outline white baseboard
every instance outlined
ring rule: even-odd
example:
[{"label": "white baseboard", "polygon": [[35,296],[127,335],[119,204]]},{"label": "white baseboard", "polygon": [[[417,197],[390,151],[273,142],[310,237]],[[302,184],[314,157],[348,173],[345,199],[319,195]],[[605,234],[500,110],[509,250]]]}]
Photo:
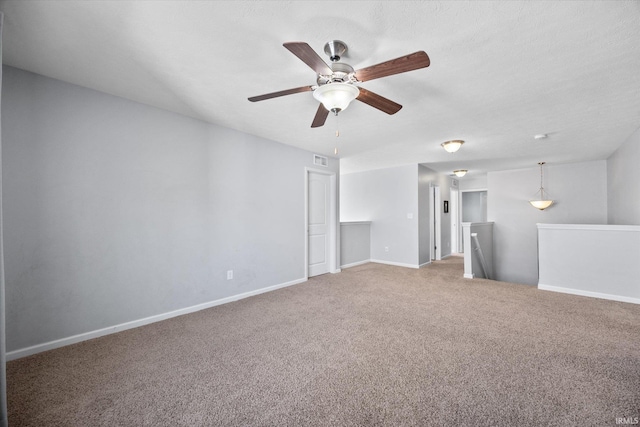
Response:
[{"label": "white baseboard", "polygon": [[371,260],[362,260],[364,261],[360,261],[348,264],[342,265],[341,264],[341,268],[348,268],[353,267],[371,262]]},{"label": "white baseboard", "polygon": [[372,259],[371,258],[370,262],[395,266],[396,266],[419,269],[419,265],[415,264],[400,263],[387,261]]},{"label": "white baseboard", "polygon": [[305,282],[307,279],[304,278],[259,289],[188,307],[169,312],[140,319],[97,330],[84,333],[48,342],[12,351],[6,353],[6,360],[8,361],[17,359],[45,351],[73,344],[95,338],[130,329],[198,311],[271,291]]},{"label": "white baseboard", "polygon": [[422,264],[419,265],[419,268],[421,268],[427,265],[431,264],[431,261],[427,261],[429,262],[426,262]]},{"label": "white baseboard", "polygon": [[640,298],[636,298],[617,295],[588,291],[574,289],[547,285],[542,284],[538,284],[538,289],[543,290],[570,294],[597,298],[617,301],[631,303],[636,304],[640,304]]},{"label": "white baseboard", "polygon": [[463,277],[468,279],[472,279],[476,276],[472,273],[464,273]]}]

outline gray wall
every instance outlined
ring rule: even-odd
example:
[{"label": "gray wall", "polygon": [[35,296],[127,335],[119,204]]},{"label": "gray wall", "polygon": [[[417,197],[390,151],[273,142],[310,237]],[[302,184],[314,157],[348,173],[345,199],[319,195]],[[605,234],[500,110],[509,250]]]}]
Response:
[{"label": "gray wall", "polygon": [[[371,221],[371,259],[383,262],[412,266],[418,266],[418,192],[417,165],[404,166],[342,175],[340,187],[340,221]],[[408,218],[406,214],[412,214],[414,218]]]},{"label": "gray wall", "polygon": [[462,193],[462,222],[487,222],[487,191],[466,191]]},{"label": "gray wall", "polygon": [[476,190],[487,190],[487,174],[482,175],[476,176],[471,175],[467,175],[459,179],[459,188],[461,191]]},{"label": "gray wall", "polygon": [[538,282],[537,251],[537,232],[536,223],[571,224],[605,224],[607,220],[607,181],[606,160],[589,162],[555,165],[545,165],[544,172],[545,188],[556,204],[542,212],[534,208],[527,201],[534,198],[540,184],[540,173],[538,167],[527,169],[493,172],[488,173],[488,220],[494,222],[494,256],[495,276],[497,280],[534,285]]},{"label": "gray wall", "polygon": [[[429,228],[432,209],[429,202],[429,193],[431,184],[440,186],[442,200],[450,200],[451,177],[438,173],[423,165],[410,165],[398,167],[341,175],[340,206],[341,221],[371,221],[371,260],[416,267],[430,261]],[[451,213],[444,214],[440,205],[442,242],[441,256],[448,256],[451,252]],[[384,247],[389,247],[389,252],[385,252]],[[412,218],[408,218],[408,214],[412,214]]]},{"label": "gray wall", "polygon": [[637,129],[607,161],[608,216],[609,224],[626,225],[640,225],[640,180],[638,176],[638,166],[640,162],[640,129]]},{"label": "gray wall", "polygon": [[[11,351],[288,282],[304,278],[304,169],[312,166],[312,153],[12,68],[5,68],[3,97],[4,193],[7,324],[7,349]],[[234,280],[226,281],[225,270],[234,270]],[[330,169],[338,173],[338,162],[330,158]]]},{"label": "gray wall", "polygon": [[538,234],[540,275],[538,288],[543,289],[640,304],[640,262],[640,226],[621,225],[538,224]]},{"label": "gray wall", "polygon": [[348,267],[370,261],[371,239],[371,224],[368,222],[351,222],[340,224],[340,267]]}]

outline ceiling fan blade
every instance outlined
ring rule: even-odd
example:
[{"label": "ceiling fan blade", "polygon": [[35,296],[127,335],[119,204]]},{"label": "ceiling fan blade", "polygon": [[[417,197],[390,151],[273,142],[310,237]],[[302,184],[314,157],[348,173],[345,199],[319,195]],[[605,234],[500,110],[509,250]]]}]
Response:
[{"label": "ceiling fan blade", "polygon": [[248,98],[249,101],[254,102],[260,101],[264,100],[283,96],[298,93],[305,92],[314,90],[312,86],[303,86],[305,87],[300,87],[281,91]]},{"label": "ceiling fan blade", "polygon": [[354,73],[358,81],[363,82],[379,78],[427,67],[430,65],[430,60],[427,54],[423,51],[418,51],[405,56],[401,57],[375,65],[358,70]]},{"label": "ceiling fan blade", "polygon": [[390,115],[394,114],[399,111],[403,106],[390,100],[370,91],[360,87],[358,88],[360,93],[356,99],[371,106],[380,110]]},{"label": "ceiling fan blade", "polygon": [[317,73],[317,74],[328,75],[332,75],[332,70],[312,48],[306,42],[287,42],[282,45],[289,50]]},{"label": "ceiling fan blade", "polygon": [[318,109],[314,118],[311,126],[312,128],[319,127],[323,126],[328,116],[329,112],[324,106],[322,103],[320,103]]}]

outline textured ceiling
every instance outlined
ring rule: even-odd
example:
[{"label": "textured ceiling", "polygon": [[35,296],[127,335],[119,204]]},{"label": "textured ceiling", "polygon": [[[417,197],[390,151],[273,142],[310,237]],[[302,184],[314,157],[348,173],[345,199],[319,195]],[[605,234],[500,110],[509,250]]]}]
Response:
[{"label": "textured ceiling", "polygon": [[[551,164],[607,158],[640,124],[640,1],[479,1],[382,1],[299,2],[283,1],[1,1],[4,17],[3,50],[5,64],[180,113],[329,156],[337,145],[343,173],[421,162],[445,174],[459,168],[471,169],[470,176],[497,170],[536,166],[539,160]],[[308,92],[250,104],[247,97],[316,83],[314,72],[282,46],[283,41],[305,41],[325,59],[323,45],[334,38],[347,42],[349,50],[342,60],[358,69],[423,49],[431,58],[431,67],[360,84],[364,87],[401,104],[405,107],[392,117],[357,101],[336,118],[331,115],[323,128],[309,128],[318,104]],[[450,138],[467,141],[458,153],[448,154],[439,145]],[[534,134],[547,133],[549,138],[535,141]]]}]

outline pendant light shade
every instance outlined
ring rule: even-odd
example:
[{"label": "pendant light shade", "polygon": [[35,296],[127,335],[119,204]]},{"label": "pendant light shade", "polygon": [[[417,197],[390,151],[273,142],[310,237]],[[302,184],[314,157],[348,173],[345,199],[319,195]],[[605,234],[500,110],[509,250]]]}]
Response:
[{"label": "pendant light shade", "polygon": [[534,207],[540,210],[544,210],[550,207],[554,202],[553,200],[549,200],[545,199],[543,183],[543,171],[542,169],[545,162],[539,162],[540,170],[540,188],[538,192],[540,194],[540,198],[537,200],[530,200],[529,203]]},{"label": "pendant light shade", "polygon": [[327,83],[314,90],[313,95],[315,99],[322,103],[326,110],[336,113],[345,109],[349,106],[350,102],[354,100],[359,94],[359,90],[355,85],[344,83]]},{"label": "pendant light shade", "polygon": [[465,176],[468,171],[469,170],[464,170],[460,169],[462,170],[455,170],[453,171],[454,173],[457,177],[461,177]]}]

